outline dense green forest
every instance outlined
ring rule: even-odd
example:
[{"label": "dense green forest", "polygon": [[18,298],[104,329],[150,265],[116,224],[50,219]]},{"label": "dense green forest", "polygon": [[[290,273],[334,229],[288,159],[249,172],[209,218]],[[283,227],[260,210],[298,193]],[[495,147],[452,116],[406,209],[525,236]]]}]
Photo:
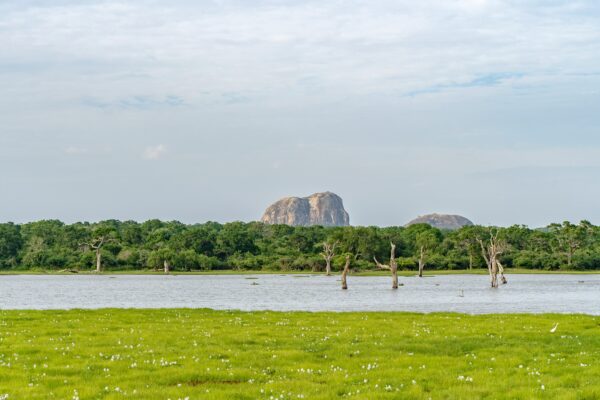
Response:
[{"label": "dense green forest", "polygon": [[236,222],[221,224],[213,222],[192,225],[154,220],[143,222],[109,220],[97,223],[66,224],[56,220],[46,220],[19,225],[11,223],[0,224],[0,269],[57,269],[96,270],[97,256],[101,257],[102,269],[162,269],[166,261],[171,269],[180,271],[229,269],[246,270],[323,270],[325,263],[322,255],[324,242],[334,246],[333,268],[338,270],[343,266],[346,254],[352,255],[352,269],[375,269],[374,257],[384,261],[389,260],[390,242],[397,244],[396,254],[399,270],[417,269],[420,256],[428,269],[455,269],[486,268],[479,240],[486,240],[493,233],[503,245],[499,259],[505,267],[552,270],[561,269],[585,270],[600,269],[600,229],[586,221],[577,224],[565,223],[551,225],[544,229],[530,229],[524,226],[497,228],[477,226],[465,227],[456,231],[441,231],[426,225],[415,225],[408,227],[293,227],[282,225],[267,225],[257,222],[246,223]]}]

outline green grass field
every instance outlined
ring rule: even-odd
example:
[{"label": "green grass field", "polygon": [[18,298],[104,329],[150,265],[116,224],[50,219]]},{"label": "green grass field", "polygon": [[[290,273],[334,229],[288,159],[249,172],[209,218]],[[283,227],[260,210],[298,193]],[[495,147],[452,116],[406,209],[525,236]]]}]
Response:
[{"label": "green grass field", "polygon": [[[600,317],[577,315],[504,315],[472,316],[452,314],[364,313],[308,313],[244,312],[177,309],[163,310],[106,310],[88,311],[0,311],[0,399],[294,399],[325,399],[346,398],[371,399],[600,399]],[[554,333],[550,332],[557,322],[559,326]]]}]

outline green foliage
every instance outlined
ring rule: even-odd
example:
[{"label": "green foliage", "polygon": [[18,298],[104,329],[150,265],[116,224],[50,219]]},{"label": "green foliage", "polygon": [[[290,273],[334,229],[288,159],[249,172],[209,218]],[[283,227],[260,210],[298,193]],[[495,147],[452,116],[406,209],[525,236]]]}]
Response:
[{"label": "green foliage", "polygon": [[477,238],[486,239],[492,231],[499,231],[499,237],[509,245],[501,255],[501,262],[507,267],[543,270],[600,270],[600,229],[588,222],[555,224],[543,230],[533,230],[523,226],[496,228],[469,226],[456,231],[441,231],[426,224],[419,224],[408,227],[298,227],[237,222],[222,224],[211,222],[202,224],[186,225],[176,221],[167,222],[152,220],[144,222],[108,220],[97,223],[78,223],[67,225],[57,220],[45,220],[21,225],[9,223],[0,224],[0,269],[89,269],[94,267],[93,253],[86,244],[103,237],[108,239],[102,247],[103,268],[112,269],[162,269],[166,260],[174,270],[185,271],[223,269],[248,270],[323,271],[325,262],[321,255],[323,242],[336,243],[332,268],[337,271],[343,267],[345,253],[352,256],[351,268],[355,271],[374,269],[374,256],[386,264],[390,258],[390,243],[395,243],[398,265],[401,270],[415,270],[422,247],[426,256],[427,270],[455,270],[485,267]]},{"label": "green foliage", "polygon": [[[170,265],[173,265],[176,257],[176,253],[170,248],[166,247],[163,247],[156,250],[152,251],[148,254],[147,262],[147,266],[154,269],[160,269],[164,267],[164,263],[166,262]],[[196,253],[192,251],[193,254],[196,255]]]},{"label": "green foliage", "polygon": [[402,270],[412,270],[417,268],[418,264],[418,260],[414,257],[399,257],[397,260],[397,264],[399,269]]},{"label": "green foliage", "polygon": [[17,266],[17,258],[23,244],[23,240],[19,226],[12,223],[5,224],[0,224],[0,268],[8,268]]},{"label": "green foliage", "polygon": [[176,253],[174,252],[168,254],[172,254],[172,265],[175,270],[197,270],[201,269],[200,258],[199,254],[192,249],[188,249]]}]

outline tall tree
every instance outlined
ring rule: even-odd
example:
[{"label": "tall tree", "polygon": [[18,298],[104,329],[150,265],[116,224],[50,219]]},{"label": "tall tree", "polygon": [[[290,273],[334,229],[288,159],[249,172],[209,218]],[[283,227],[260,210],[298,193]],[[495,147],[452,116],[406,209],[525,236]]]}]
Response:
[{"label": "tall tree", "polygon": [[563,222],[563,224],[551,224],[549,227],[553,233],[559,248],[563,251],[566,256],[567,262],[567,266],[571,268],[574,254],[585,242],[589,238],[592,231],[592,226],[590,222],[584,220],[577,225],[571,223],[567,221]]},{"label": "tall tree", "polygon": [[102,249],[108,244],[112,242],[116,242],[117,238],[116,232],[112,224],[99,223],[93,230],[89,241],[80,243],[80,246],[91,250],[95,252],[95,258],[96,272],[98,273],[102,272]]},{"label": "tall tree", "polygon": [[418,276],[421,277],[423,276],[423,271],[425,266],[426,258],[430,251],[432,251],[439,242],[439,238],[430,230],[429,230],[418,233],[416,236],[416,246],[418,250],[418,263],[419,271]]},{"label": "tall tree", "polygon": [[13,267],[17,265],[17,260],[18,254],[21,249],[23,242],[19,226],[12,223],[0,224],[0,268]]},{"label": "tall tree", "polygon": [[486,236],[482,234],[485,228],[478,226],[467,226],[462,228],[457,231],[451,233],[452,237],[454,237],[457,243],[458,247],[467,253],[469,264],[468,263],[469,271],[473,269],[475,258],[480,250],[480,246],[478,241],[478,237]]}]

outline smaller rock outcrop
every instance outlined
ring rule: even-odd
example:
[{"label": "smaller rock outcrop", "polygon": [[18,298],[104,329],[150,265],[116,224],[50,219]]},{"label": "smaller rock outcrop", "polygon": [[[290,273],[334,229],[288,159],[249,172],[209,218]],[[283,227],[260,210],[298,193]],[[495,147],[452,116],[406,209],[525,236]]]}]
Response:
[{"label": "smaller rock outcrop", "polygon": [[464,217],[459,215],[455,215],[439,214],[433,213],[435,214],[430,214],[419,217],[409,222],[406,226],[417,224],[427,224],[439,229],[448,230],[456,230],[461,228],[465,226],[470,226],[474,225],[472,221]]},{"label": "smaller rock outcrop", "polygon": [[260,221],[269,224],[285,224],[293,226],[310,226],[314,225],[331,226],[349,226],[349,216],[344,208],[342,199],[336,194],[329,192],[317,193],[307,197],[287,197],[280,200],[268,207]]}]

